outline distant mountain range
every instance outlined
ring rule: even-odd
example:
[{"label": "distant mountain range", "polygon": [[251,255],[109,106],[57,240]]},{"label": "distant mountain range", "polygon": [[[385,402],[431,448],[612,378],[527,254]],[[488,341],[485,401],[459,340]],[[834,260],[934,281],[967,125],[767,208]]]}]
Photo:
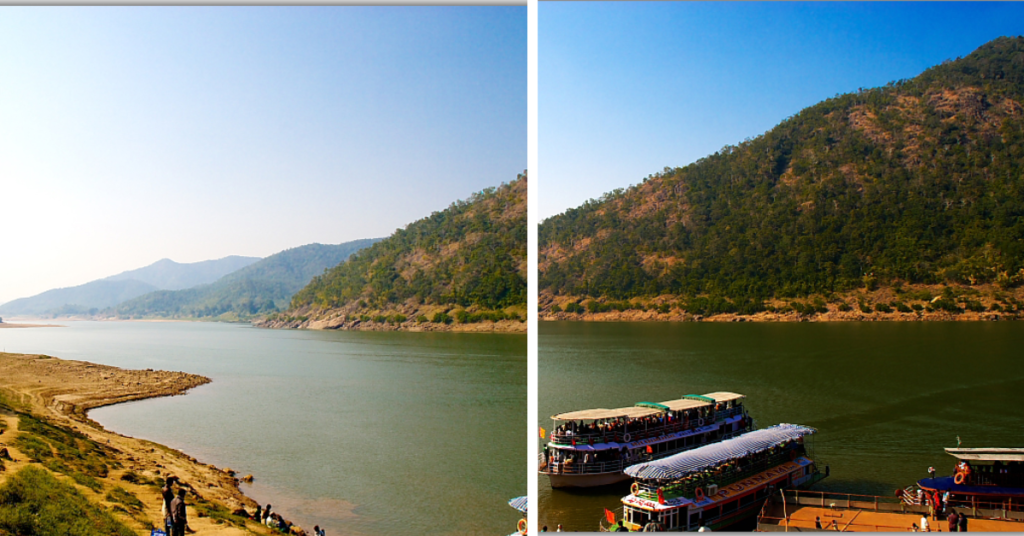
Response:
[{"label": "distant mountain range", "polygon": [[178,263],[168,259],[163,259],[145,267],[120,273],[113,276],[72,287],[50,290],[34,296],[13,300],[0,306],[0,315],[55,315],[68,314],[75,315],[90,314],[132,298],[161,289],[178,289],[211,282],[260,260],[258,257],[229,256],[221,259],[189,263]]},{"label": "distant mountain range", "polygon": [[130,299],[100,313],[120,318],[205,318],[216,317],[228,320],[242,319],[258,314],[273,312],[287,307],[293,295],[317,276],[345,261],[352,254],[381,239],[363,239],[336,245],[311,244],[286,250],[244,267],[211,283],[180,290],[159,290]]},{"label": "distant mountain range", "polygon": [[259,257],[230,256],[219,259],[184,264],[168,259],[163,259],[145,267],[120,273],[103,279],[103,281],[118,281],[135,280],[152,285],[155,289],[170,290],[179,290],[213,282],[224,276],[260,261]]}]

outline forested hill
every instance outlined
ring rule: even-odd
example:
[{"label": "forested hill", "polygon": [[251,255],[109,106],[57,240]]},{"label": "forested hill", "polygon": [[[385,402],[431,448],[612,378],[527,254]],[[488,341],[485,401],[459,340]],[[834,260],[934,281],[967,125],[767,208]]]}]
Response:
[{"label": "forested hill", "polygon": [[918,77],[831,98],[789,117],[765,134],[720,151],[682,168],[668,168],[627,189],[618,190],[543,222],[540,228],[540,286],[545,295],[620,299],[662,295],[720,297],[756,310],[764,299],[830,294],[883,284],[1019,285],[1024,271],[1024,38],[994,39],[966,57],[931,68]]},{"label": "forested hill", "polygon": [[101,314],[122,318],[216,318],[224,320],[238,320],[287,308],[291,297],[314,277],[343,262],[354,253],[374,243],[380,239],[363,239],[336,245],[310,244],[282,251],[224,276],[212,283],[181,290],[152,292],[121,303]]},{"label": "forested hill", "polygon": [[281,326],[372,329],[378,328],[433,328],[423,324],[467,324],[508,321],[518,324],[525,316],[526,282],[526,174],[520,174],[514,182],[484,190],[397,231],[389,237],[361,251],[345,263],[316,278],[292,299],[292,310],[273,319]]}]

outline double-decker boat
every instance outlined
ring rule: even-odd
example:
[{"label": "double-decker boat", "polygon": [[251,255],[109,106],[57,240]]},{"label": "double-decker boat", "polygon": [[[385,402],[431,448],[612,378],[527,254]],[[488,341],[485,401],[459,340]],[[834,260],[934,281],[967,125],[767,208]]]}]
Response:
[{"label": "double-decker boat", "polygon": [[552,417],[554,426],[540,459],[540,472],[548,476],[552,488],[601,486],[629,480],[623,471],[628,466],[658,459],[738,435],[753,429],[754,425],[742,403],[744,395],[727,392],[716,392],[703,395],[688,395],[680,399],[657,403],[641,402],[631,407],[615,409],[592,409],[559,414]]},{"label": "double-decker boat", "polygon": [[630,494],[622,499],[622,515],[618,522],[614,521],[614,512],[606,511],[606,519],[600,523],[600,531],[697,531],[701,529],[721,530],[753,517],[758,513],[773,490],[787,488],[804,488],[823,478],[808,453],[804,438],[816,432],[813,428],[790,424],[780,424],[654,461],[628,467],[625,472],[634,479]]},{"label": "double-decker boat", "polygon": [[519,536],[527,534],[527,522],[528,500],[527,496],[521,496],[510,500],[508,504],[515,509],[522,513],[523,517],[519,521],[517,525],[517,531],[508,536]]},{"label": "double-decker boat", "polygon": [[917,486],[929,493],[949,494],[946,504],[953,507],[990,510],[1016,513],[1013,517],[1019,520],[1024,509],[1024,448],[945,448],[946,452],[957,459],[952,476],[921,479]]}]

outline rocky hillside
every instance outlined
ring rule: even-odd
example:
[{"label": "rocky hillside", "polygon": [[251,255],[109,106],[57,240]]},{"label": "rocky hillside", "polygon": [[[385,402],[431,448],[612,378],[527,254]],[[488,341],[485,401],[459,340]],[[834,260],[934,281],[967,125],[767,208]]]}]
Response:
[{"label": "rocky hillside", "polygon": [[755,314],[793,298],[810,303],[883,287],[916,288],[950,286],[958,296],[964,289],[989,285],[997,292],[1011,292],[1024,280],[1024,39],[1018,37],[993,40],[968,56],[932,68],[915,78],[832,98],[797,113],[763,135],[723,149],[686,167],[666,169],[627,189],[618,190],[547,220],[540,227],[540,283],[546,309],[559,302],[581,304],[590,299],[603,303],[661,296],[656,305],[672,304],[679,311],[716,309],[726,313]]},{"label": "rocky hillside", "polygon": [[348,261],[319,276],[293,297],[290,311],[272,316],[259,325],[274,327],[301,327],[325,329],[405,329],[428,330],[446,329],[519,331],[525,328],[526,268],[526,206],[527,176],[521,173],[514,182],[485,190],[397,231],[391,236],[359,252]]}]

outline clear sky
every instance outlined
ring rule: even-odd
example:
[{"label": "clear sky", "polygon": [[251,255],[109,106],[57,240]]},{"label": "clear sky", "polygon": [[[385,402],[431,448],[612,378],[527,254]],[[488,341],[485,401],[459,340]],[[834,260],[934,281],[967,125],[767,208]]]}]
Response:
[{"label": "clear sky", "polygon": [[916,76],[931,66],[965,55],[998,36],[1024,34],[1024,3],[921,3],[597,2],[540,2],[538,36],[538,120],[540,219],[550,217],[614,189],[634,184],[667,166],[683,166],[724,147],[761,134],[802,109],[829,97]]},{"label": "clear sky", "polygon": [[486,7],[31,7],[0,7],[0,285],[0,303],[53,288],[76,285],[169,258],[181,263],[235,255],[266,256],[294,246],[385,236],[476,191],[515,179],[527,166],[526,7]]}]

